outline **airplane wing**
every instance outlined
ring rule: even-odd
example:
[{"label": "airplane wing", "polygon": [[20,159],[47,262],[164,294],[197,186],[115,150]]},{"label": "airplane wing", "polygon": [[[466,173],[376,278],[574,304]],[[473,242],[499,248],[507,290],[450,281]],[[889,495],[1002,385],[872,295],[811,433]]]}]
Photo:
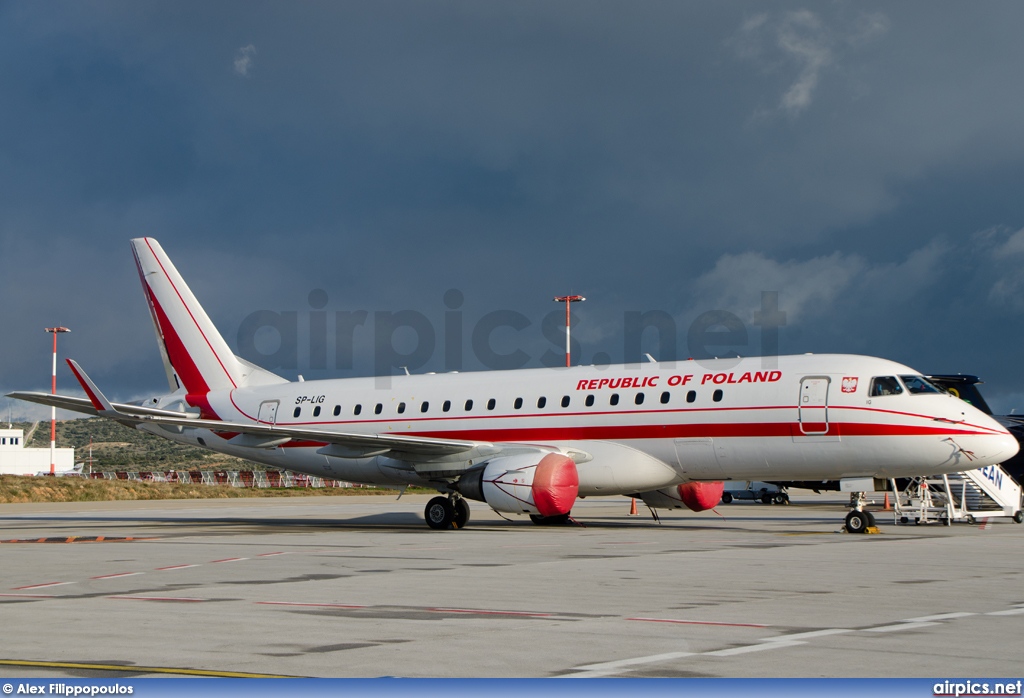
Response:
[{"label": "airplane wing", "polygon": [[426,437],[385,434],[364,434],[266,424],[249,423],[202,419],[179,412],[108,402],[83,372],[78,374],[91,398],[84,398],[37,392],[12,392],[9,397],[113,419],[127,425],[148,424],[173,428],[191,428],[208,429],[220,434],[245,435],[252,437],[242,441],[242,445],[269,448],[291,441],[307,441],[341,447],[332,454],[342,457],[358,458],[391,453],[396,456],[407,455],[420,458],[459,454],[474,450],[486,450],[491,444],[477,442]]},{"label": "airplane wing", "polygon": [[[71,396],[55,395],[48,393],[19,391],[6,394],[6,397],[18,399],[94,416],[99,416],[100,412],[93,404],[89,398]],[[188,416],[187,413],[176,412],[123,403],[111,403],[117,412],[132,416],[147,414],[153,415]]]}]

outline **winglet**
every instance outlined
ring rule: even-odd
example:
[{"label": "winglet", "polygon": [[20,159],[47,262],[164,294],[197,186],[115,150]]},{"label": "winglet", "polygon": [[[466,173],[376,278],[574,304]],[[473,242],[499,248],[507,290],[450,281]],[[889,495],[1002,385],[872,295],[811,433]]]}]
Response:
[{"label": "winglet", "polygon": [[117,411],[98,388],[94,383],[75,361],[70,358],[66,360],[73,373],[82,386],[94,407],[100,413],[116,413]]}]

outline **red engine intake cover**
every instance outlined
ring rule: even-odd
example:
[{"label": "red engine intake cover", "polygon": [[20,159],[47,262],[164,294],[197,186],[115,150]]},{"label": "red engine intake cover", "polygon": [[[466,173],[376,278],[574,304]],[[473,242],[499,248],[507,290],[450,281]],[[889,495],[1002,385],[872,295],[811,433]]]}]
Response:
[{"label": "red engine intake cover", "polygon": [[678,490],[681,501],[691,510],[697,512],[710,509],[717,505],[721,499],[724,489],[724,482],[690,482],[678,486]]},{"label": "red engine intake cover", "polygon": [[579,481],[577,469],[573,460],[563,455],[551,453],[543,457],[537,465],[532,484],[534,504],[540,515],[547,517],[569,514],[577,497]]}]

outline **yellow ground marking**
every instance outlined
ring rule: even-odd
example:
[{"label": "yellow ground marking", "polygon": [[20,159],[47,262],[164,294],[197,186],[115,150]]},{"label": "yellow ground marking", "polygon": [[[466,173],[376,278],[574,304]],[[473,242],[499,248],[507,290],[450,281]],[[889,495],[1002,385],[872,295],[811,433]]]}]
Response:
[{"label": "yellow ground marking", "polygon": [[85,670],[168,674],[230,678],[297,678],[293,676],[253,673],[168,667],[104,664],[15,660],[0,659],[0,666],[11,666],[74,669]]}]

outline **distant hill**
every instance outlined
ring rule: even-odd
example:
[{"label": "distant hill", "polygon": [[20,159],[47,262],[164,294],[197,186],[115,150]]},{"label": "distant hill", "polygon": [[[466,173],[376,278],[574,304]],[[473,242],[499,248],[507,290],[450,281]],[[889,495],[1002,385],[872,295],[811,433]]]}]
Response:
[{"label": "distant hill", "polygon": [[[186,446],[101,418],[86,418],[57,422],[56,446],[61,447],[74,447],[76,462],[88,461],[90,438],[92,442],[93,470],[162,470],[199,468],[203,469],[258,470],[264,466],[246,460],[215,453],[198,447]],[[26,446],[44,448],[49,446],[50,426],[48,422],[41,422]],[[17,423],[16,427],[24,428],[27,435],[32,423]]]}]

